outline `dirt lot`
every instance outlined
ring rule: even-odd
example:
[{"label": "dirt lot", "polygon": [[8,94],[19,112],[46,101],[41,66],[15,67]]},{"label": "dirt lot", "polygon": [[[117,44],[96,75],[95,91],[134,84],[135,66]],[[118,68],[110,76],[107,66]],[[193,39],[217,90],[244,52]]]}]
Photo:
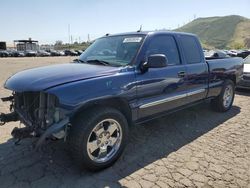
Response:
[{"label": "dirt lot", "polygon": [[[129,143],[123,155],[113,167],[98,173],[91,173],[83,170],[81,171],[75,166],[68,155],[65,146],[62,141],[54,142],[50,141],[40,152],[36,152],[31,149],[31,145],[34,140],[30,139],[23,140],[18,146],[14,146],[13,141],[10,136],[11,130],[19,123],[10,123],[4,127],[0,127],[0,187],[18,187],[22,188],[35,187],[122,187],[197,187],[250,187],[250,91],[239,91],[236,96],[233,109],[226,113],[218,113],[211,111],[208,104],[203,104],[168,116],[148,123],[141,126],[137,126],[132,129]],[[71,60],[67,57],[53,58],[32,58],[0,59],[0,84],[2,86],[7,78],[19,70],[56,63],[65,63]],[[7,112],[8,104],[4,104],[0,101],[0,112]],[[0,97],[6,96],[10,93],[2,87],[0,89]]]}]

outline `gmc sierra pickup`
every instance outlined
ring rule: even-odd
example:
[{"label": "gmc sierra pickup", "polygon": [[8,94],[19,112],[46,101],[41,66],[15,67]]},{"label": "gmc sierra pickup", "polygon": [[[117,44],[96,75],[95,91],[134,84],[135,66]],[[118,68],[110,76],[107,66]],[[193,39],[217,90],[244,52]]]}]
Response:
[{"label": "gmc sierra pickup", "polygon": [[99,170],[110,166],[118,159],[125,147],[129,134],[129,127],[190,106],[210,99],[213,109],[222,112],[228,111],[231,107],[234,99],[235,86],[242,77],[243,67],[242,58],[213,58],[205,59],[202,48],[197,37],[192,34],[160,31],[154,32],[139,32],[111,35],[107,35],[98,39],[77,59],[73,62],[68,64],[54,65],[22,71],[9,78],[5,84],[5,88],[14,91],[12,95],[1,100],[11,102],[9,114],[1,114],[0,119],[1,124],[12,121],[19,121],[26,126],[19,128],[15,128],[12,132],[12,136],[18,140],[32,136],[39,137],[36,143],[37,148],[48,138],[55,137],[59,139],[63,138],[67,142],[73,158],[79,166],[83,166],[91,170]]}]

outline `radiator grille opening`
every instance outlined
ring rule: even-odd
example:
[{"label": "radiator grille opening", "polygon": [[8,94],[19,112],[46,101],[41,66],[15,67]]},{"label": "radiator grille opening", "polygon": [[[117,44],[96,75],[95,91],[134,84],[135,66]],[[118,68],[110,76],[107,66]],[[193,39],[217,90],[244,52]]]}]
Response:
[{"label": "radiator grille opening", "polygon": [[59,102],[56,96],[49,94],[41,92],[24,92],[20,93],[16,92],[15,94],[14,92],[14,106],[15,110],[19,115],[22,122],[23,123],[27,126],[33,126],[37,128],[45,129],[56,121],[60,121],[60,117],[55,117],[58,112],[58,106]]}]

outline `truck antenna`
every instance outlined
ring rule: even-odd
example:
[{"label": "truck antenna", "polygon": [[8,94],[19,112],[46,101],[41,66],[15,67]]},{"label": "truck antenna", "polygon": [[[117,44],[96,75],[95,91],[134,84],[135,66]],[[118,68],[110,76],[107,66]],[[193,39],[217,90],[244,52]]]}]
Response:
[{"label": "truck antenna", "polygon": [[142,25],[140,25],[140,27],[138,31],[136,32],[141,32],[142,30]]}]

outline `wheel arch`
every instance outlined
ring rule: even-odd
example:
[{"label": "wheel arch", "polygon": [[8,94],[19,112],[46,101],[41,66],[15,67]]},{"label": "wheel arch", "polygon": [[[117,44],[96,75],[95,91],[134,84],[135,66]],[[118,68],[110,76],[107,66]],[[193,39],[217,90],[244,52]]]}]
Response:
[{"label": "wheel arch", "polygon": [[72,120],[77,116],[85,111],[89,111],[94,109],[95,108],[101,108],[108,107],[113,108],[120,111],[126,118],[128,122],[129,126],[132,125],[132,111],[129,104],[126,99],[115,97],[113,98],[99,99],[92,101],[86,103],[79,107],[70,119]]},{"label": "wheel arch", "polygon": [[235,86],[237,82],[236,78],[236,75],[234,74],[230,74],[227,79],[231,80],[234,84]]}]

